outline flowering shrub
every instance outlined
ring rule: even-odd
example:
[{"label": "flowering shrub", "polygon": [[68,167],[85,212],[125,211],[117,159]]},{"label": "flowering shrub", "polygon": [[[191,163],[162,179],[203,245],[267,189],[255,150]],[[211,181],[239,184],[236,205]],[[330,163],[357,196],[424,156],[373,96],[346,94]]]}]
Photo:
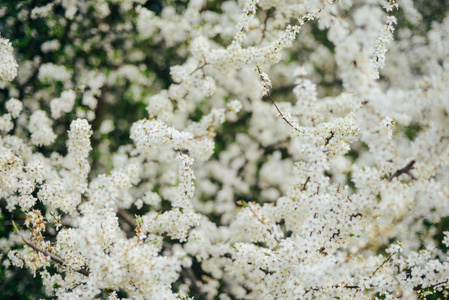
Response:
[{"label": "flowering shrub", "polygon": [[427,297],[446,297],[449,286],[449,20],[444,1],[402,0],[207,1],[87,0],[23,1],[5,0],[0,5],[0,229],[0,293],[10,298],[57,297],[61,299],[377,299],[423,299]]}]

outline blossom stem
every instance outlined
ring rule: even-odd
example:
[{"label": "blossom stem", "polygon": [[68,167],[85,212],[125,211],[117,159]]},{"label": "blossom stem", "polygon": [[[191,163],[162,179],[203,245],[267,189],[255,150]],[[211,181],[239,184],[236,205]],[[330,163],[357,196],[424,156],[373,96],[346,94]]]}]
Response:
[{"label": "blossom stem", "polygon": [[382,262],[382,264],[377,267],[372,274],[371,277],[375,275],[375,273],[385,265],[392,257],[394,253],[391,253],[387,258],[387,259]]},{"label": "blossom stem", "polygon": [[279,239],[276,238],[269,227],[265,224],[263,220],[261,219],[260,218],[256,213],[251,207],[251,206],[247,205],[249,206],[247,206],[256,218],[264,225],[265,225],[265,226],[267,230],[270,234],[271,235],[272,235],[275,241],[279,244],[280,244],[280,243]]},{"label": "blossom stem", "polygon": [[415,163],[415,160],[413,160],[407,164],[404,168],[398,170],[392,175],[388,178],[388,181],[393,181],[391,180],[395,177],[398,177],[403,174],[407,174],[408,175],[413,179],[415,180],[416,178],[409,172],[412,170]]},{"label": "blossom stem", "polygon": [[[37,245],[30,241],[25,238],[19,230],[17,226],[13,220],[12,223],[15,229],[18,234],[22,239],[23,242],[28,246],[34,250],[43,254],[49,257],[53,261],[65,267],[67,267],[66,263],[61,257],[57,255],[47,251],[37,246]],[[85,276],[89,276],[90,272],[83,267],[84,268],[73,270]]]}]

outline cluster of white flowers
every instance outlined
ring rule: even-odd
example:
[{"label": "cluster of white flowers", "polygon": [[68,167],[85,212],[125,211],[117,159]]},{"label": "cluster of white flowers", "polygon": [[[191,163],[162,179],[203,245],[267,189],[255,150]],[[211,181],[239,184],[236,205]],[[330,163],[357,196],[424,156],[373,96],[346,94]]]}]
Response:
[{"label": "cluster of white flowers", "polygon": [[39,69],[38,78],[42,81],[58,81],[67,82],[71,77],[71,73],[64,66],[52,64],[53,63],[45,63],[47,64],[42,64]]},{"label": "cluster of white flowers", "polygon": [[14,57],[13,48],[10,41],[7,39],[0,37],[0,79],[6,81],[12,81],[17,75],[17,71],[18,65]]},{"label": "cluster of white flowers", "polygon": [[386,46],[392,42],[393,40],[394,25],[397,24],[397,19],[393,16],[388,16],[386,24],[383,29],[381,35],[378,39],[376,47],[374,53],[374,58],[372,59],[372,63],[376,70],[384,67],[385,63],[385,54],[387,53],[388,49]]},{"label": "cluster of white flowers", "polygon": [[229,108],[232,112],[236,113],[240,112],[240,111],[242,108],[242,103],[238,100],[232,100],[228,105]]},{"label": "cluster of white flowers", "polygon": [[134,141],[137,147],[143,150],[150,149],[156,149],[164,146],[169,147],[179,148],[186,140],[194,138],[192,137],[194,136],[186,132],[181,132],[173,128],[168,126],[161,121],[157,120],[141,120],[133,124],[130,136]]},{"label": "cluster of white flowers", "polygon": [[5,107],[11,115],[13,118],[17,118],[22,110],[23,109],[23,105],[22,102],[17,99],[13,98],[11,98],[6,102]]},{"label": "cluster of white flowers", "polygon": [[37,146],[46,145],[50,145],[54,142],[56,138],[56,134],[52,131],[52,122],[45,112],[46,111],[38,110],[33,113],[30,117],[28,128],[31,134],[31,140],[33,144]]},{"label": "cluster of white flowers", "polygon": [[193,163],[194,160],[186,155],[184,155],[180,153],[179,159],[180,159],[179,175],[180,183],[180,187],[181,193],[185,193],[186,196],[191,197],[192,197],[194,193],[194,188],[195,190],[193,179],[195,179],[196,178],[192,171],[190,167]]},{"label": "cluster of white flowers", "polygon": [[14,126],[12,120],[11,121],[11,116],[10,114],[6,114],[1,117],[0,118],[0,130],[7,133],[8,132],[12,130]]},{"label": "cluster of white flowers", "polygon": [[75,100],[76,96],[75,92],[71,90],[67,90],[62,93],[60,98],[56,98],[52,100],[51,100],[50,104],[51,110],[51,114],[52,118],[57,119],[61,117],[63,113],[67,113],[71,111],[73,107]]},{"label": "cluster of white flowers", "polygon": [[261,72],[259,68],[255,68],[255,71],[259,72],[260,77],[261,81],[260,85],[261,89],[262,96],[266,95],[269,91],[271,87],[272,86],[271,81],[268,76],[265,72]]},{"label": "cluster of white flowers", "polygon": [[90,165],[88,159],[88,155],[92,148],[90,144],[90,137],[92,133],[91,127],[85,119],[77,119],[72,122],[68,134],[67,148],[68,152],[66,165],[67,164],[69,169],[73,176],[72,181],[73,186],[72,187],[80,192],[84,192],[87,187],[87,177],[90,171]]},{"label": "cluster of white flowers", "polygon": [[449,16],[423,0],[297,1],[268,0],[163,2],[140,0],[56,0],[39,7],[25,2],[0,4],[1,30],[8,39],[0,38],[0,221],[0,261],[5,282],[17,281],[10,287],[0,287],[11,300],[32,286],[27,270],[42,280],[42,293],[64,299],[290,299],[423,299],[429,295],[442,298],[449,293],[449,230],[447,222],[449,209]]}]

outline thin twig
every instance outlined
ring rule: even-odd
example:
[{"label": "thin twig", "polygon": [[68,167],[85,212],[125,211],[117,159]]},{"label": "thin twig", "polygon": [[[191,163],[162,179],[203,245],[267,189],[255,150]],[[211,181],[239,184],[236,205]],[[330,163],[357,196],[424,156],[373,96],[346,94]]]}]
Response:
[{"label": "thin twig", "polygon": [[287,124],[299,132],[300,132],[300,130],[290,123],[290,122],[280,110],[273,99],[269,91],[267,91],[267,94],[270,99],[272,103],[275,107],[282,118]]},{"label": "thin twig", "polygon": [[267,23],[270,16],[270,10],[272,9],[270,9],[266,11],[265,20],[264,18],[263,27],[261,41],[261,43],[264,39],[266,35]]},{"label": "thin twig", "polygon": [[[386,260],[383,261],[373,272],[370,277],[370,278],[375,275],[377,271],[381,269],[389,260],[390,262],[390,260],[394,254],[395,253],[393,253],[389,255]],[[343,287],[341,288],[356,289],[360,289],[360,286],[356,285],[347,285],[343,286],[335,285],[332,287],[336,288]]]},{"label": "thin twig", "polygon": [[384,266],[392,257],[394,253],[391,253],[386,260],[383,261],[382,264],[377,267],[374,271],[370,277],[374,276],[376,272]]},{"label": "thin twig", "polygon": [[434,284],[428,287],[422,288],[416,291],[419,293],[420,293],[425,290],[437,287],[437,286],[447,284],[449,281],[449,280],[445,280],[445,281]]},{"label": "thin twig", "polygon": [[186,278],[187,277],[190,278],[191,282],[191,286],[192,288],[191,292],[195,294],[202,299],[205,297],[200,288],[197,284],[198,279],[194,273],[191,268],[184,268],[182,272]]},{"label": "thin twig", "polygon": [[[138,225],[134,218],[125,211],[121,209],[120,208],[117,212],[117,215],[120,217],[127,223],[132,227],[137,227]],[[164,241],[163,242],[163,246],[166,248],[171,250],[172,249],[172,245]]]},{"label": "thin twig", "polygon": [[304,184],[303,183],[302,191],[305,191],[306,189],[307,183],[309,182],[310,178],[310,176],[308,176]]},{"label": "thin twig", "polygon": [[414,180],[416,180],[416,178],[409,172],[412,170],[415,163],[415,160],[413,160],[407,164],[404,168],[398,170],[392,175],[388,178],[388,181],[393,181],[391,180],[395,177],[398,177],[403,174],[407,174],[408,175]]},{"label": "thin twig", "polygon": [[265,222],[261,219],[260,218],[256,213],[251,207],[249,204],[248,207],[250,210],[259,221],[264,225],[265,225],[265,226],[267,230],[273,237],[278,244],[280,244],[280,242],[274,235],[271,230]]},{"label": "thin twig", "polygon": [[[193,292],[202,297],[204,296],[199,287],[197,284],[197,280],[198,280],[191,268],[183,268],[183,271],[181,271],[184,275],[186,277],[190,278],[192,285]],[[117,212],[118,216],[120,217],[131,226],[133,227],[137,227],[137,222],[125,211],[121,209],[120,208]],[[163,244],[164,247],[171,250],[173,248],[172,245],[164,241]]]},{"label": "thin twig", "polygon": [[[286,123],[291,127],[299,132],[301,132],[298,128],[293,125],[285,116],[276,104],[269,91],[267,91],[267,95],[271,101],[273,105],[274,105],[279,114]],[[257,65],[256,67],[257,69],[261,79],[263,81],[262,73],[259,67]]]},{"label": "thin twig", "polygon": [[119,209],[117,213],[119,216],[120,217],[126,221],[129,225],[133,227],[137,227],[137,223],[132,216],[131,217],[128,213],[121,209]]},{"label": "thin twig", "polygon": [[190,76],[192,75],[197,71],[204,68],[207,64],[208,65],[207,61],[206,63],[205,61],[202,65],[198,65],[189,75]]},{"label": "thin twig", "polygon": [[331,131],[331,135],[328,137],[326,137],[325,142],[325,146],[327,146],[332,138],[334,137],[334,133],[335,132]]},{"label": "thin twig", "polygon": [[[14,221],[12,221],[12,223],[15,229],[18,234],[22,239],[23,242],[28,246],[34,250],[43,254],[49,257],[53,261],[65,267],[69,268],[64,260],[59,256],[45,250],[39,247],[32,242],[26,239],[18,229]],[[82,268],[82,269],[73,270],[85,276],[89,276],[90,272],[88,270]]]}]

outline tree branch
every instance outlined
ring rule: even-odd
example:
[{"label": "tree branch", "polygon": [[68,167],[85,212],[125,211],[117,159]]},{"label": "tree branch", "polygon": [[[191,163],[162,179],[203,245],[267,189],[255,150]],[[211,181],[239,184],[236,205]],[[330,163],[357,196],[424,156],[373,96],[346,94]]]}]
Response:
[{"label": "tree branch", "polygon": [[372,274],[371,277],[375,275],[375,273],[385,265],[392,257],[394,253],[391,253],[386,260],[383,261],[382,264],[377,267]]},{"label": "tree branch", "polygon": [[437,287],[437,286],[447,284],[449,281],[449,280],[445,280],[445,281],[434,284],[428,287],[422,288],[416,291],[419,293],[421,293],[425,290]]},{"label": "tree branch", "polygon": [[[21,237],[23,242],[28,246],[34,250],[43,254],[49,257],[53,261],[65,267],[69,268],[66,263],[61,257],[57,255],[47,251],[39,247],[31,241],[26,239],[18,229],[18,228],[13,220],[12,223],[19,236]],[[85,276],[89,276],[90,272],[83,267],[84,268],[73,270]]]},{"label": "tree branch", "polygon": [[137,224],[135,220],[128,213],[121,209],[120,208],[117,212],[118,216],[120,217],[131,226],[133,227],[137,227]]},{"label": "tree branch", "polygon": [[250,205],[247,206],[248,208],[259,221],[265,226],[267,230],[270,234],[271,235],[272,235],[275,241],[279,244],[280,244],[280,242],[278,238],[276,238],[276,237],[268,226],[256,213],[251,207]]},{"label": "tree branch", "polygon": [[393,181],[391,180],[395,177],[398,177],[403,174],[405,174],[409,175],[412,179],[416,180],[416,178],[409,172],[412,170],[415,163],[415,160],[413,160],[407,164],[404,168],[398,170],[392,175],[388,178],[388,181]]}]

